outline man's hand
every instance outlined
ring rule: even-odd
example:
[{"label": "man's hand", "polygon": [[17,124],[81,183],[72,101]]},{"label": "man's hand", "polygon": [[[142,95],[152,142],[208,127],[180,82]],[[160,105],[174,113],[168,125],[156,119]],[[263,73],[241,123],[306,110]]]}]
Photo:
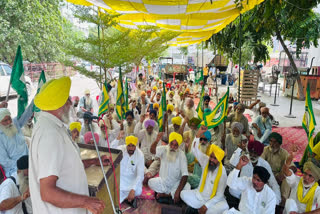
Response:
[{"label": "man's hand", "polygon": [[201,126],[196,135],[198,139],[199,138],[203,135],[203,133],[207,131],[208,129],[206,126],[202,125]]},{"label": "man's hand", "polygon": [[198,209],[199,214],[205,214],[207,212],[207,208],[204,204],[200,209]]},{"label": "man's hand", "polygon": [[22,197],[21,195],[22,201],[23,201],[30,197],[30,193],[29,188],[23,193]]},{"label": "man's hand", "polygon": [[240,157],[239,162],[236,167],[236,168],[240,170],[243,166],[247,165],[249,161],[249,158],[246,156],[244,155]]},{"label": "man's hand", "polygon": [[180,200],[180,191],[177,190],[174,195],[174,202],[175,204],[180,202],[181,198]]},{"label": "man's hand", "polygon": [[119,140],[123,138],[124,138],[125,134],[124,130],[121,130],[118,135],[117,140]]},{"label": "man's hand", "polygon": [[144,113],[142,116],[141,114],[140,121],[142,124],[145,119],[146,115]]},{"label": "man's hand", "polygon": [[7,108],[8,107],[8,103],[5,101],[4,101],[0,104],[0,108]]},{"label": "man's hand", "polygon": [[297,153],[297,152],[299,149],[299,147],[298,146],[293,144],[291,147],[291,151],[290,149],[289,155],[286,161],[286,165],[290,165],[292,162]]},{"label": "man's hand", "polygon": [[103,201],[96,198],[91,197],[87,197],[89,198],[85,201],[84,206],[84,208],[88,210],[93,214],[101,214],[103,211],[105,207],[105,205]]},{"label": "man's hand", "polygon": [[258,126],[257,133],[258,137],[261,138],[262,136],[261,130]]},{"label": "man's hand", "polygon": [[135,196],[135,190],[132,189],[129,193],[128,197],[127,198],[129,202],[132,202],[134,200]]}]

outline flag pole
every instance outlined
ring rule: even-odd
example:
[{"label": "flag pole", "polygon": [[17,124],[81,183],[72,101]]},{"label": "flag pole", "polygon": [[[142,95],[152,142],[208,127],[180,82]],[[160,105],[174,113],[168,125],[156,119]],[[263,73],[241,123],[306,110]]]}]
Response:
[{"label": "flag pole", "polygon": [[11,80],[8,87],[8,88],[6,97],[5,102],[8,102],[9,96],[11,85]]}]

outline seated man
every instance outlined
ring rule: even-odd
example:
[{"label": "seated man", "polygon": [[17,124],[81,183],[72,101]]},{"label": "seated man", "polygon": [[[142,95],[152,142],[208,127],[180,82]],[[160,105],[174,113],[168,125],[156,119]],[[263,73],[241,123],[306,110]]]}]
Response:
[{"label": "seated man", "polygon": [[172,132],[169,137],[169,144],[165,146],[158,146],[156,141],[151,145],[150,152],[160,158],[161,161],[159,177],[155,178],[151,178],[148,182],[149,187],[156,192],[156,199],[160,202],[165,202],[170,203],[170,198],[174,199],[174,203],[180,203],[180,194],[183,189],[190,189],[190,185],[187,182],[188,176],[187,163],[186,158],[184,152],[179,149],[179,147],[182,142],[182,136],[176,132]]},{"label": "seated man", "polygon": [[[137,138],[138,137],[140,145],[139,147],[143,153],[144,155],[145,164],[147,168],[151,165],[154,160],[154,156],[150,151],[150,147],[152,143],[156,140],[158,133],[154,129],[156,121],[150,119],[144,122],[144,129],[138,131],[138,133],[136,133]],[[143,117],[141,117],[141,120],[143,120]]]},{"label": "seated man", "polygon": [[22,132],[22,127],[27,123],[28,119],[32,116],[33,112],[33,107],[34,105],[32,101],[28,107],[18,120],[18,117],[12,119],[10,111],[6,108],[0,108],[0,165],[2,165],[7,178],[15,174],[16,174],[17,168],[16,163],[19,158],[24,155],[28,155],[28,148],[26,143],[25,138]]},{"label": "seated man", "polygon": [[[282,137],[279,133],[273,132],[269,135],[269,141],[270,145],[264,148],[264,152],[261,156],[261,158],[265,159],[270,165],[273,173],[278,182],[281,186],[281,191],[282,201],[285,202],[285,201],[289,196],[290,192],[290,188],[287,183],[284,175],[282,172],[282,167],[285,163],[289,155],[287,151],[285,149],[281,148],[282,141]],[[296,169],[291,162],[291,166],[292,170],[296,171]]]},{"label": "seated man", "polygon": [[73,142],[78,143],[84,142],[82,138],[82,141],[80,137],[81,123],[79,122],[72,122],[71,124],[70,122],[69,128],[70,134]]},{"label": "seated man", "polygon": [[[238,158],[243,155],[248,153],[247,150],[247,148],[248,140],[246,136],[242,134],[241,136],[241,140],[239,142],[237,146],[237,148],[234,152],[230,160],[226,162],[225,162],[224,166],[228,174],[234,169],[237,164],[239,160]],[[236,199],[238,202],[238,203],[240,202]]]},{"label": "seated man", "polygon": [[120,126],[117,122],[117,121],[113,119],[109,111],[107,114],[103,116],[103,118],[99,120],[100,134],[100,138],[99,136],[100,142],[99,140],[99,145],[104,147],[108,147],[108,140],[110,144],[117,136],[120,130]]},{"label": "seated man", "polygon": [[276,199],[274,191],[267,185],[266,185],[270,176],[268,170],[263,167],[259,166],[255,166],[251,177],[243,176],[239,176],[240,171],[245,165],[249,163],[249,158],[245,155],[240,158],[239,162],[236,167],[229,175],[227,180],[227,184],[230,188],[239,190],[241,193],[241,198],[239,206],[239,211],[233,208],[223,213],[226,214],[274,214],[276,205]]},{"label": "seated man", "polygon": [[[202,169],[200,164],[195,156],[194,152],[192,151],[193,149],[192,145],[191,148],[191,152],[187,152],[187,150],[189,147],[189,145],[185,146],[185,151],[188,164],[189,163],[193,163],[194,165],[193,172],[189,175],[188,179],[188,183],[190,184],[192,189],[194,189],[198,187],[199,185],[202,173]],[[204,154],[206,155],[210,155],[208,153],[210,148],[211,142],[210,144],[211,138],[211,134],[208,130],[202,134],[198,140],[200,141],[199,146],[196,148],[199,150]],[[196,137],[193,143],[197,142],[197,138]],[[199,129],[198,133],[200,131]]]},{"label": "seated man", "polygon": [[220,148],[213,144],[209,146],[209,150],[208,155],[204,153],[198,148],[202,146],[198,143],[204,138],[202,138],[204,133],[208,132],[206,127],[202,126],[198,132],[192,146],[192,151],[195,156],[200,164],[203,171],[200,184],[197,189],[191,190],[183,190],[181,193],[181,199],[190,207],[189,210],[193,209],[197,209],[199,213],[210,213],[219,214],[228,209],[228,205],[224,197],[224,193],[226,185],[227,175],[225,170],[222,164],[222,160],[224,156],[224,151]]},{"label": "seated man", "polygon": [[147,118],[146,119],[145,114],[143,114],[141,115],[140,120],[136,125],[134,131],[135,135],[136,134],[141,130],[144,129],[146,121],[151,120],[153,120],[155,122],[154,129],[157,133],[159,130],[159,126],[157,122],[157,112],[154,110],[150,110],[149,114],[149,118]]},{"label": "seated man", "polygon": [[241,123],[237,122],[233,122],[231,126],[231,133],[227,134],[225,138],[225,143],[223,142],[221,143],[225,145],[225,149],[226,155],[225,163],[229,161],[232,156],[234,152],[238,147],[238,145],[241,140],[241,134],[243,130],[243,126]]},{"label": "seated man", "polygon": [[[175,132],[179,133],[182,122],[182,118],[179,116],[175,117],[174,116],[171,120],[171,122],[172,124],[168,126],[168,130],[169,134],[173,132]],[[166,132],[167,134],[167,129]]]},{"label": "seated man", "polygon": [[[84,119],[84,122],[81,129],[80,134],[83,138],[84,137],[85,133],[90,132],[91,132],[91,129],[89,125],[89,121],[88,119]],[[100,136],[100,129],[97,123],[93,121],[92,122],[92,128],[94,133],[98,133]]]},{"label": "seated man", "polygon": [[166,115],[167,113],[166,117],[168,118],[168,125],[171,125],[172,118],[174,118],[176,116],[174,112],[173,113],[174,109],[174,106],[172,104],[168,104],[167,106],[167,110]]},{"label": "seated man", "polygon": [[303,164],[303,177],[299,177],[294,174],[289,168],[294,156],[295,156],[296,151],[290,152],[290,154],[286,161],[286,162],[283,166],[283,173],[285,174],[287,182],[291,188],[290,198],[286,200],[284,214],[309,213],[317,213],[320,211],[319,207],[320,201],[320,189],[318,183],[319,178],[320,180],[320,168],[313,163],[314,162],[309,160]]},{"label": "seated man", "polygon": [[[94,145],[94,140],[95,138],[95,140],[98,146],[99,144],[99,135],[96,133],[95,132],[93,136],[92,137],[92,132],[87,132],[86,134],[85,132],[84,139],[84,143],[87,144]],[[93,138],[94,135],[94,139]]]},{"label": "seated man", "polygon": [[263,107],[261,110],[261,115],[257,116],[254,120],[252,124],[254,137],[255,139],[256,140],[263,143],[264,145],[268,145],[268,138],[270,134],[272,131],[272,121],[269,116],[269,110],[267,107]]},{"label": "seated man", "polygon": [[240,134],[246,134],[244,135],[249,136],[249,127],[248,120],[243,114],[245,110],[245,105],[241,103],[240,103],[238,104],[237,104],[235,113],[233,113],[226,117],[226,122],[230,122],[230,124],[229,128],[230,128],[232,123],[235,122],[240,122],[243,126],[243,133]]},{"label": "seated man", "polygon": [[[253,141],[248,143],[248,147],[249,157],[250,158],[249,163],[244,166],[243,167],[240,173],[240,176],[252,177],[253,175],[253,171],[254,167],[259,166],[261,166],[268,170],[268,171],[270,175],[270,179],[268,180],[268,184],[274,192],[276,196],[276,200],[277,204],[279,204],[281,200],[280,188],[274,176],[271,168],[267,161],[266,161],[260,157],[263,152],[264,147],[263,144],[257,141]],[[232,196],[240,199],[241,192],[239,190],[235,189],[229,188],[229,191]],[[235,163],[239,162],[241,155],[240,157],[239,153],[234,153],[233,157],[231,159],[233,159],[233,163]]]},{"label": "seated man", "polygon": [[20,158],[16,163],[18,170],[17,169],[18,181],[13,177],[9,177],[5,180],[0,182],[0,213],[10,213],[17,214],[32,213],[32,209],[29,190],[28,185],[28,156],[26,155]]},{"label": "seated man", "polygon": [[[125,139],[125,145],[115,147],[123,152],[123,157],[120,163],[120,204],[125,200],[133,207],[136,209],[137,205],[135,197],[141,195],[142,191],[142,183],[144,176],[144,158],[143,154],[139,148],[135,148],[138,142],[138,138],[134,136],[127,136]],[[115,139],[112,144],[115,146],[120,141],[117,139]]]}]

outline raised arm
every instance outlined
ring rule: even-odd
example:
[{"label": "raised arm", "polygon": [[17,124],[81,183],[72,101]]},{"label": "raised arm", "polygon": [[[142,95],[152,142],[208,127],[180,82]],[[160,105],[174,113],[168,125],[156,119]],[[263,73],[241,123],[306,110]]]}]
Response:
[{"label": "raised arm", "polygon": [[162,138],[162,137],[164,134],[164,132],[159,132],[156,139],[152,144],[150,148],[150,152],[153,154],[156,154],[156,148],[158,143]]}]

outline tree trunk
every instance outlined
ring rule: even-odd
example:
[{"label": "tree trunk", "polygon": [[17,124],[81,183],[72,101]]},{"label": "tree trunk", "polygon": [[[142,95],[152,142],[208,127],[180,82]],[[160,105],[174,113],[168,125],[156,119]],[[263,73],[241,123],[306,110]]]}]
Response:
[{"label": "tree trunk", "polygon": [[276,31],[276,34],[277,38],[280,42],[285,51],[292,66],[295,72],[298,73],[297,81],[298,85],[299,95],[299,100],[304,100],[305,98],[303,90],[302,81],[301,83],[300,75],[298,71],[298,69],[295,63],[291,53],[290,52],[287,47],[281,36],[280,31]]}]

